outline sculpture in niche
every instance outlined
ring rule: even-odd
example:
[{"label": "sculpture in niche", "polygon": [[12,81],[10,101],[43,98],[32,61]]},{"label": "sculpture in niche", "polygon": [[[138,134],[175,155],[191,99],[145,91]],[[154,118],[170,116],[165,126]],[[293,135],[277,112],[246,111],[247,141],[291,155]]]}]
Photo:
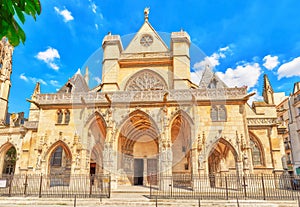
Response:
[{"label": "sculpture in niche", "polygon": [[38,154],[36,166],[36,168],[40,168],[41,166],[41,161],[42,157],[41,159],[41,154]]},{"label": "sculpture in niche", "polygon": [[128,91],[145,91],[158,90],[162,90],[167,89],[167,85],[163,78],[158,74],[150,70],[146,69],[145,69],[133,75],[128,81],[125,87],[125,90]]}]

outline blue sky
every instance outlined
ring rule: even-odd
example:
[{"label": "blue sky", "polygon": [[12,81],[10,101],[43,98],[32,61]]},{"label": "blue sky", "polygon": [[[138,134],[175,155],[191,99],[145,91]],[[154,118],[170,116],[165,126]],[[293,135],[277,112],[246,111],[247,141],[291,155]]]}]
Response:
[{"label": "blue sky", "polygon": [[143,11],[145,7],[150,7],[149,21],[153,27],[163,35],[182,29],[188,32],[192,41],[192,57],[191,64],[193,81],[198,82],[204,65],[209,63],[228,86],[239,86],[248,85],[249,92],[256,91],[255,99],[260,99],[263,80],[263,74],[268,74],[274,90],[278,92],[284,91],[288,94],[292,92],[293,83],[300,80],[300,19],[299,12],[300,0],[229,0],[160,1],[156,0],[117,0],[55,0],[49,1],[41,0],[42,12],[36,21],[28,17],[23,28],[26,33],[27,39],[24,45],[20,45],[14,49],[11,93],[9,99],[9,112],[18,112],[23,111],[28,114],[29,103],[25,99],[30,98],[36,81],[40,81],[42,93],[55,93],[78,69],[89,65],[93,77],[91,87],[95,86],[101,77],[101,69],[96,59],[101,58],[101,45],[103,37],[109,32],[120,35],[125,42],[142,26],[144,19]]}]

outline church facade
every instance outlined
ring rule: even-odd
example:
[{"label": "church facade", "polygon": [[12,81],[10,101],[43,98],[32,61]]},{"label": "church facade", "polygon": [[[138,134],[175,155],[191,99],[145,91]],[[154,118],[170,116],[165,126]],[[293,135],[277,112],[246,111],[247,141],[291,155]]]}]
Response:
[{"label": "church facade", "polygon": [[191,82],[190,61],[190,37],[186,31],[172,32],[169,48],[151,25],[148,18],[148,12],[146,9],[144,23],[126,48],[123,48],[120,36],[109,34],[104,37],[102,44],[103,51],[102,70],[102,84],[92,89],[88,88],[89,73],[87,68],[84,76],[78,71],[57,93],[47,94],[42,93],[38,82],[30,99],[29,117],[23,124],[21,120],[22,114],[11,114],[9,125],[6,121],[13,48],[3,39],[1,43],[1,71],[0,88],[1,92],[0,163],[0,173],[59,175],[60,174],[70,175],[111,174],[113,187],[121,185],[148,185],[152,182],[159,183],[160,175],[170,175],[183,174],[191,176],[213,174],[267,174],[283,172],[281,159],[284,154],[283,142],[277,131],[277,119],[276,108],[272,101],[273,92],[266,76],[264,82],[264,102],[254,102],[251,107],[246,103],[252,94],[248,94],[246,87],[229,88],[207,65],[199,84]]}]

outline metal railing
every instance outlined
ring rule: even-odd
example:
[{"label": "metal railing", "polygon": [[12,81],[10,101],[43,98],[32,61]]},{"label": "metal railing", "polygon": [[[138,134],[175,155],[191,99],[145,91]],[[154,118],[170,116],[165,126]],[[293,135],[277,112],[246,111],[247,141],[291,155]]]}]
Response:
[{"label": "metal railing", "polygon": [[0,196],[27,196],[50,197],[70,197],[97,198],[110,198],[111,190],[111,179],[109,175],[91,175],[93,176],[85,175],[20,175],[2,175],[0,178]]},{"label": "metal railing", "polygon": [[182,175],[164,176],[159,176],[159,181],[158,185],[150,185],[150,197],[153,199],[207,199],[207,200],[214,199],[226,200],[233,199],[243,199],[266,200],[294,200],[299,198],[300,194],[300,176],[278,175],[243,175],[239,176],[235,175],[210,175],[196,176],[180,174]]}]

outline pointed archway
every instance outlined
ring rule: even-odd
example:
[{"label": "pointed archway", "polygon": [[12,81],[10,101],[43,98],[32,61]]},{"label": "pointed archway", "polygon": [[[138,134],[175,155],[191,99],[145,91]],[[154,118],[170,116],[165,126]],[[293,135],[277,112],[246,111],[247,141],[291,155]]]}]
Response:
[{"label": "pointed archway", "polygon": [[1,156],[1,170],[2,174],[14,174],[15,170],[16,163],[17,159],[17,152],[15,147],[10,143],[6,143],[0,148]]},{"label": "pointed archway", "polygon": [[213,146],[209,154],[208,160],[209,174],[215,174],[219,175],[226,174],[236,174],[237,152],[229,142],[222,138],[220,138]]},{"label": "pointed archway", "polygon": [[119,182],[120,184],[143,185],[147,185],[151,182],[156,185],[157,181],[158,156],[158,139],[159,133],[156,125],[150,116],[144,112],[137,110],[129,115],[128,119],[124,123],[120,131],[118,142],[118,150],[119,154],[118,159],[118,169],[120,174],[120,178]]},{"label": "pointed archway", "polygon": [[47,153],[48,157],[48,173],[50,177],[50,186],[67,186],[70,184],[71,170],[72,155],[70,150],[68,146],[63,141],[59,140],[51,146]]},{"label": "pointed archway", "polygon": [[106,123],[104,119],[99,113],[95,113],[90,125],[89,124],[88,132],[88,136],[90,152],[91,152],[90,159],[90,175],[101,174],[103,173],[103,153],[106,135]]},{"label": "pointed archway", "polygon": [[173,157],[172,166],[172,173],[173,175],[178,174],[186,174],[191,175],[192,173],[192,163],[191,140],[191,126],[192,122],[189,119],[188,115],[181,111],[180,112],[176,114],[172,122],[171,127],[171,133],[172,151]]}]

